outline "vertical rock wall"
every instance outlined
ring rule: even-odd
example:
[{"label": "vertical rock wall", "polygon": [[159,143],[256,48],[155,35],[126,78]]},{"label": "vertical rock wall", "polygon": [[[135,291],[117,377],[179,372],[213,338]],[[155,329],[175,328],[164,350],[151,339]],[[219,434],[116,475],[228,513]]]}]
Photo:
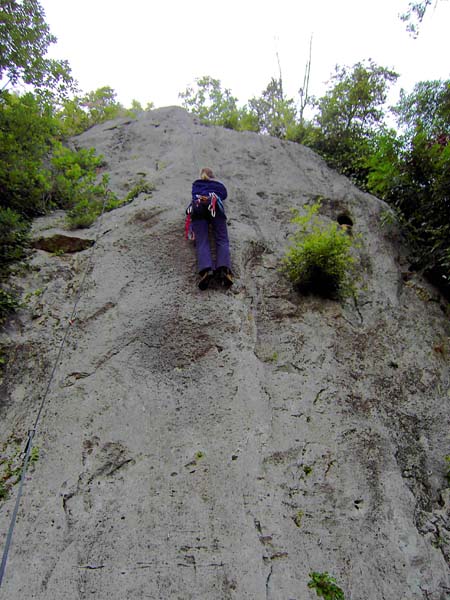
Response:
[{"label": "vertical rock wall", "polygon": [[[437,292],[409,272],[398,232],[381,221],[386,206],[331,170],[310,149],[267,137],[202,126],[182,109],[172,108],[150,112],[132,121],[120,120],[95,127],[73,141],[78,147],[94,147],[104,156],[112,190],[122,197],[142,178],[155,184],[157,191],[109,214],[79,237],[98,240],[93,247],[75,254],[52,255],[37,249],[30,261],[33,270],[18,281],[30,303],[1,335],[7,362],[3,372],[0,432],[4,457],[15,457],[34,419],[84,274],[85,286],[34,440],[38,451],[27,478],[1,596],[10,599],[196,599],[303,600],[317,596],[307,585],[312,571],[331,573],[349,600],[443,600],[450,597],[450,501],[444,456],[449,453],[449,325]],[[320,197],[325,217],[352,216],[354,234],[360,234],[358,300],[344,303],[296,294],[278,269],[291,230],[291,210]],[[236,283],[230,291],[197,289],[194,247],[183,239],[184,208],[189,203],[190,185],[202,166],[211,166],[230,191],[227,209]],[[0,505],[0,541],[4,544],[17,486]],[[36,236],[62,234],[59,214],[36,222]]]}]

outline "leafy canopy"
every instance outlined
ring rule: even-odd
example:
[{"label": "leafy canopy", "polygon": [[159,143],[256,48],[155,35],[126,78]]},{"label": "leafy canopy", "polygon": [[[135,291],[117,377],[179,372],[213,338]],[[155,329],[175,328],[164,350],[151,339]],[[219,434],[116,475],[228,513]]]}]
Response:
[{"label": "leafy canopy", "polygon": [[414,0],[414,1],[409,2],[408,8],[405,13],[400,15],[400,19],[404,21],[407,25],[406,30],[413,36],[411,37],[417,38],[419,32],[418,29],[419,24],[422,22],[428,7],[432,4],[432,0],[424,0],[418,1]]},{"label": "leafy canopy", "polygon": [[222,90],[221,81],[208,76],[204,76],[196,80],[196,89],[191,86],[187,87],[185,91],[179,94],[183,101],[183,106],[199,117],[202,122],[232,128],[236,125],[239,118],[237,106],[237,99],[231,95],[231,91],[228,89]]},{"label": "leafy canopy", "polygon": [[411,93],[401,92],[400,99],[394,110],[400,129],[400,133],[392,130],[374,137],[371,143],[371,150],[366,159],[368,170],[368,189],[387,201],[396,209],[411,248],[411,259],[416,268],[424,270],[446,295],[450,295],[450,104],[450,80],[444,81],[425,81],[417,83]]},{"label": "leafy canopy", "polygon": [[395,82],[398,78],[398,74],[384,67],[378,66],[371,60],[366,64],[359,62],[351,68],[337,66],[335,72],[331,78],[332,87],[325,95],[316,102],[318,113],[316,120],[320,127],[324,136],[331,135],[352,135],[359,136],[366,135],[382,122],[384,115],[383,105],[386,101],[388,85]]},{"label": "leafy canopy", "polygon": [[398,74],[369,60],[367,63],[358,63],[351,67],[337,67],[330,81],[332,86],[320,99],[313,101],[317,112],[314,121],[314,128],[305,142],[325,157],[329,164],[351,178],[363,188],[367,177],[366,158],[369,151],[369,142],[378,131],[382,131],[385,114],[384,105],[386,101],[388,88],[398,78]]},{"label": "leafy canopy", "polygon": [[282,80],[278,79],[272,78],[268,85],[259,98],[253,97],[248,103],[250,111],[255,114],[258,124],[259,131],[280,138],[285,138],[295,128],[296,122],[296,108],[293,99],[285,99],[283,91]]},{"label": "leafy canopy", "polygon": [[409,139],[419,127],[426,133],[428,137],[438,140],[440,136],[450,136],[450,80],[432,80],[430,81],[422,81],[415,84],[412,92],[408,94],[402,89],[400,93],[400,99],[397,105],[392,109],[395,115],[399,126],[404,129]]},{"label": "leafy canopy", "polygon": [[37,92],[52,91],[62,95],[74,87],[68,62],[45,58],[50,45],[56,42],[56,38],[50,32],[49,26],[45,21],[45,13],[38,0],[0,0],[0,84],[3,91],[9,85],[14,86],[21,81],[32,86]]}]

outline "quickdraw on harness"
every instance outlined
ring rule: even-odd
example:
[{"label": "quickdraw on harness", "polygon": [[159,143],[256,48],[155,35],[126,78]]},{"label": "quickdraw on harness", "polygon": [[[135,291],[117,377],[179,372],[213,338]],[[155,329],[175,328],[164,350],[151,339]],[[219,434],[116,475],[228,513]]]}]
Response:
[{"label": "quickdraw on harness", "polygon": [[192,214],[202,209],[207,203],[207,208],[212,218],[216,217],[216,206],[224,213],[224,209],[223,204],[219,196],[213,192],[211,192],[206,196],[197,194],[195,199],[191,203],[186,210],[185,231],[185,239],[194,240],[195,236],[192,226]]}]

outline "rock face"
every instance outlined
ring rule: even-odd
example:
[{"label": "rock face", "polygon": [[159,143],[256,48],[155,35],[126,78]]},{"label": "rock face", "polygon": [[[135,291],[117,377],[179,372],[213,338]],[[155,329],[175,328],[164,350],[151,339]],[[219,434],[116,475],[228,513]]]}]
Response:
[{"label": "rock face", "polygon": [[[435,290],[409,271],[400,237],[394,226],[382,225],[387,206],[332,171],[310,149],[268,137],[203,126],[180,108],[167,108],[147,113],[132,121],[119,120],[94,127],[73,141],[78,147],[94,147],[104,156],[112,190],[122,197],[142,178],[155,184],[156,192],[103,216],[84,236],[98,240],[92,248],[73,255],[50,256],[39,249],[31,259],[32,270],[19,281],[29,305],[9,324],[2,338],[4,360],[0,429],[4,458],[16,459],[39,408],[66,328],[70,328],[33,442],[37,450],[27,478],[1,593],[5,599],[193,599],[306,600],[317,596],[307,585],[312,571],[333,575],[349,600],[443,600],[450,597],[450,503],[445,456],[450,453],[449,325]],[[344,304],[296,293],[278,269],[291,230],[291,207],[298,208],[321,196],[323,213],[328,219],[351,218],[354,234],[362,234],[357,254],[360,275],[358,299]],[[191,183],[202,166],[210,166],[228,187],[227,211],[236,284],[230,291],[197,289],[194,247],[183,238],[184,210],[189,201]],[[2,473],[10,495],[0,503],[0,539],[3,547],[17,489]],[[81,296],[71,326],[67,324],[85,274]]]}]

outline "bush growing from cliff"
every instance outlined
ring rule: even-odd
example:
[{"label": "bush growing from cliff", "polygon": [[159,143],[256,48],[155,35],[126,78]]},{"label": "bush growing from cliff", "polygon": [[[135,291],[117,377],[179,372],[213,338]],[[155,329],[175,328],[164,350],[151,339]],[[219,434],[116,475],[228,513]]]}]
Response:
[{"label": "bush growing from cliff", "polygon": [[0,207],[0,325],[4,322],[9,313],[13,312],[17,309],[19,305],[17,300],[9,290],[4,288],[4,284],[8,277],[11,265],[25,256],[28,239],[29,224],[16,212],[9,208],[4,208]]},{"label": "bush growing from cliff", "polygon": [[0,208],[0,277],[5,275],[8,267],[14,261],[19,260],[24,256],[26,243],[28,239],[29,224],[17,213],[9,208]]},{"label": "bush growing from cliff", "polygon": [[143,178],[138,181],[124,198],[120,199],[108,188],[109,177],[105,174],[100,183],[96,184],[93,180],[88,183],[84,190],[83,194],[79,195],[78,199],[68,212],[66,221],[69,229],[87,228],[90,227],[102,212],[108,212],[130,203],[134,200],[141,194],[146,194],[149,198],[155,189],[154,185]]},{"label": "bush growing from cliff", "polygon": [[324,598],[324,600],[345,600],[343,591],[336,583],[335,578],[331,576],[326,572],[322,573],[316,572],[312,572],[310,575],[311,579],[308,583],[308,587],[315,590],[318,597]]},{"label": "bush growing from cliff", "polygon": [[294,285],[301,291],[314,293],[326,297],[344,298],[356,293],[353,281],[355,260],[351,253],[353,242],[352,237],[336,223],[325,225],[317,215],[321,202],[317,202],[308,208],[305,215],[296,215],[292,220],[298,227],[292,238],[283,260],[283,269]]}]

